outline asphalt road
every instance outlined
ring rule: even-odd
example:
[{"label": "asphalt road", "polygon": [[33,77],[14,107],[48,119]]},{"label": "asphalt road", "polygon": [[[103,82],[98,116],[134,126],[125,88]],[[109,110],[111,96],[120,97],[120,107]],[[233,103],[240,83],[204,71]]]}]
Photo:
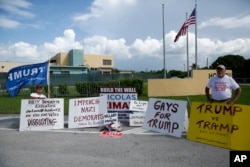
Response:
[{"label": "asphalt road", "polygon": [[71,129],[40,131],[31,131],[19,132],[19,115],[0,115],[0,167],[57,167],[61,166],[66,167],[126,167],[202,167],[229,167],[229,150],[222,148],[192,141],[186,139],[186,134],[179,138],[177,138],[145,130],[141,127],[128,127],[124,122],[123,127],[123,136],[116,138],[105,137],[101,136],[98,128]]}]

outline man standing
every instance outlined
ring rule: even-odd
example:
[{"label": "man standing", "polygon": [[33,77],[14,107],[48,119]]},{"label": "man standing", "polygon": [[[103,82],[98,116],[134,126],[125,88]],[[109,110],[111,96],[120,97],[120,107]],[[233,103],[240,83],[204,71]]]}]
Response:
[{"label": "man standing", "polygon": [[43,99],[48,98],[43,94],[42,93],[42,87],[43,89],[42,85],[36,85],[36,92],[30,94],[30,99]]},{"label": "man standing", "polygon": [[[230,104],[233,104],[239,97],[241,93],[241,89],[238,83],[231,77],[225,74],[226,70],[225,66],[223,65],[218,65],[216,69],[217,75],[210,79],[210,80],[206,86],[205,91],[207,98],[208,101],[211,102],[222,102]],[[212,97],[211,99],[209,92],[211,88],[212,92]],[[232,90],[235,90],[234,96],[232,98]]]}]

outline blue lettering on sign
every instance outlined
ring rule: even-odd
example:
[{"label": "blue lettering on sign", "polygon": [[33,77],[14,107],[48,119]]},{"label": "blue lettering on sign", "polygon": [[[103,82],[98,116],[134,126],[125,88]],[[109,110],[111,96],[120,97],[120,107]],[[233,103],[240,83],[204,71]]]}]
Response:
[{"label": "blue lettering on sign", "polygon": [[131,95],[127,94],[129,95],[117,94],[113,94],[115,95],[109,95],[107,96],[108,100],[136,100],[136,98],[137,100],[136,95]]}]

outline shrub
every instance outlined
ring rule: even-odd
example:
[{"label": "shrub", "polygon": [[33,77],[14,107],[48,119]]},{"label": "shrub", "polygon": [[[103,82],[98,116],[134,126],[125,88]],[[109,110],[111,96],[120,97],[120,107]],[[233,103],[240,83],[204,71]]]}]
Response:
[{"label": "shrub", "polygon": [[63,95],[69,94],[68,85],[66,84],[60,84],[59,87],[58,92]]}]

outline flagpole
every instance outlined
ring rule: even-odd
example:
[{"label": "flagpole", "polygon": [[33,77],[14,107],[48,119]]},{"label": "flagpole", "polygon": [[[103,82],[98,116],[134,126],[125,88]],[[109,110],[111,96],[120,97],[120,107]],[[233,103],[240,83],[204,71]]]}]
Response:
[{"label": "flagpole", "polygon": [[165,63],[165,39],[164,24],[164,4],[162,4],[162,11],[163,25],[163,64],[164,76],[164,80],[166,78],[166,74]]},{"label": "flagpole", "polygon": [[195,66],[196,70],[198,65],[197,62],[197,4],[195,4],[195,18],[196,16],[195,23],[195,62],[196,68]]},{"label": "flagpole", "polygon": [[50,88],[50,59],[48,59],[48,67],[47,74],[48,88],[47,92],[48,90],[48,97],[49,99],[51,95]]},{"label": "flagpole", "polygon": [[[189,77],[189,44],[188,31],[188,27],[187,30],[187,36],[186,34],[187,38],[186,37],[187,40],[187,77]],[[188,13],[186,13],[186,20],[188,20]]]}]

